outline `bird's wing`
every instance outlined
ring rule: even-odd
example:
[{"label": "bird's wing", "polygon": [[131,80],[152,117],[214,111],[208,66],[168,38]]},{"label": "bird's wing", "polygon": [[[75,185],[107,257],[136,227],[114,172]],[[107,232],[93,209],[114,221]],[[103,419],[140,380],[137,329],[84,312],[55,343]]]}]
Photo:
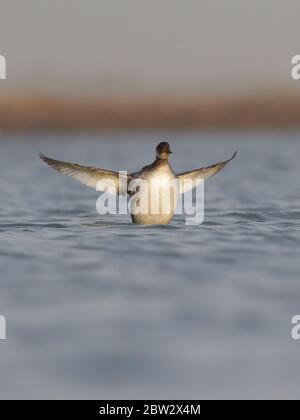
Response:
[{"label": "bird's wing", "polygon": [[[113,187],[114,191],[109,189],[110,192],[114,192],[123,194],[127,193],[127,181],[128,183],[130,179],[127,180],[125,175],[120,175],[121,186],[124,185],[124,191],[119,191],[119,173],[117,172],[100,169],[92,167],[84,166],[74,163],[70,163],[57,160],[48,157],[43,154],[39,154],[40,158],[54,169],[64,174],[74,178],[83,184],[98,191],[107,190],[104,187],[106,181],[108,181],[108,184]],[[122,184],[124,180],[126,183],[126,184]],[[123,181],[122,178],[125,177]]]},{"label": "bird's wing", "polygon": [[218,172],[228,163],[235,158],[237,152],[235,152],[231,158],[225,161],[221,162],[215,164],[210,166],[197,169],[192,171],[181,173],[177,175],[180,185],[180,192],[183,193],[188,191],[194,188],[198,185],[201,180],[205,180]]}]

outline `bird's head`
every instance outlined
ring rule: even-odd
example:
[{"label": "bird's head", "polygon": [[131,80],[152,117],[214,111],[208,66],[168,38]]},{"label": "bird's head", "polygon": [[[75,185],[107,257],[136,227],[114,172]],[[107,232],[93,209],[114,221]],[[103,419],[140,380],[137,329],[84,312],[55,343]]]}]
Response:
[{"label": "bird's head", "polygon": [[158,144],[156,148],[156,155],[158,159],[162,159],[164,160],[168,159],[169,155],[173,152],[170,149],[169,143],[165,142],[162,142]]}]

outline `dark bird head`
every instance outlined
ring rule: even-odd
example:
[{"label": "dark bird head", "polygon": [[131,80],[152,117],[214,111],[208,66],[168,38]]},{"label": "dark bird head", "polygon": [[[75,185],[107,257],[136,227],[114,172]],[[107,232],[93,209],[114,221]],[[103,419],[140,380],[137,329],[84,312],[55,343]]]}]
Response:
[{"label": "dark bird head", "polygon": [[162,142],[158,144],[156,148],[156,155],[158,159],[164,159],[162,160],[168,159],[169,155],[173,152],[170,149],[169,143],[165,142]]}]

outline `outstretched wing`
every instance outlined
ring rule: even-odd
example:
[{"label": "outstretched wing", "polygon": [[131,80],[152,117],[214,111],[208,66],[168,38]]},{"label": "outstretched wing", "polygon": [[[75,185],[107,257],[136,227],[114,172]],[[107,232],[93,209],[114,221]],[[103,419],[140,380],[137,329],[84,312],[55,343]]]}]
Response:
[{"label": "outstretched wing", "polygon": [[100,169],[92,167],[84,166],[74,163],[70,163],[57,160],[48,157],[43,154],[39,154],[40,158],[50,166],[54,169],[64,174],[74,178],[83,184],[98,191],[105,190],[104,185],[106,180],[107,182],[112,187],[116,193],[127,194],[127,180],[125,175],[120,175],[121,186],[125,185],[124,186],[124,191],[119,191],[119,173],[117,172]]},{"label": "outstretched wing", "polygon": [[206,167],[201,168],[191,171],[178,174],[179,183],[180,187],[180,192],[183,193],[188,191],[194,188],[198,185],[201,180],[205,180],[218,172],[228,163],[235,158],[237,152],[235,152],[231,158],[225,161],[217,163],[213,165]]}]

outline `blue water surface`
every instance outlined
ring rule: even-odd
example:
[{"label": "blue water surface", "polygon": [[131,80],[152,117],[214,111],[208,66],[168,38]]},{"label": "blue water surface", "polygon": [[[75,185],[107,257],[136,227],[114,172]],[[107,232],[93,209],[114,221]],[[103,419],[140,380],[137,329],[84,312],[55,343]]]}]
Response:
[{"label": "blue water surface", "polygon": [[[7,340],[0,340],[0,398],[93,398],[97,399],[162,398],[298,398],[300,386],[300,342],[291,338],[291,317],[300,313],[300,144],[298,131],[225,132],[151,132],[85,134],[26,134],[0,135],[0,314],[6,316]],[[237,158],[219,174],[205,183],[205,219],[201,226],[187,226],[181,216],[176,216],[169,226],[133,226],[128,215],[98,215],[95,208],[97,193],[69,178],[55,172],[37,158],[39,151],[60,159],[108,169],[134,171],[153,161],[155,144],[161,139],[169,141],[174,152],[171,162],[175,171],[185,171],[229,158],[235,150],[239,151]]]}]

